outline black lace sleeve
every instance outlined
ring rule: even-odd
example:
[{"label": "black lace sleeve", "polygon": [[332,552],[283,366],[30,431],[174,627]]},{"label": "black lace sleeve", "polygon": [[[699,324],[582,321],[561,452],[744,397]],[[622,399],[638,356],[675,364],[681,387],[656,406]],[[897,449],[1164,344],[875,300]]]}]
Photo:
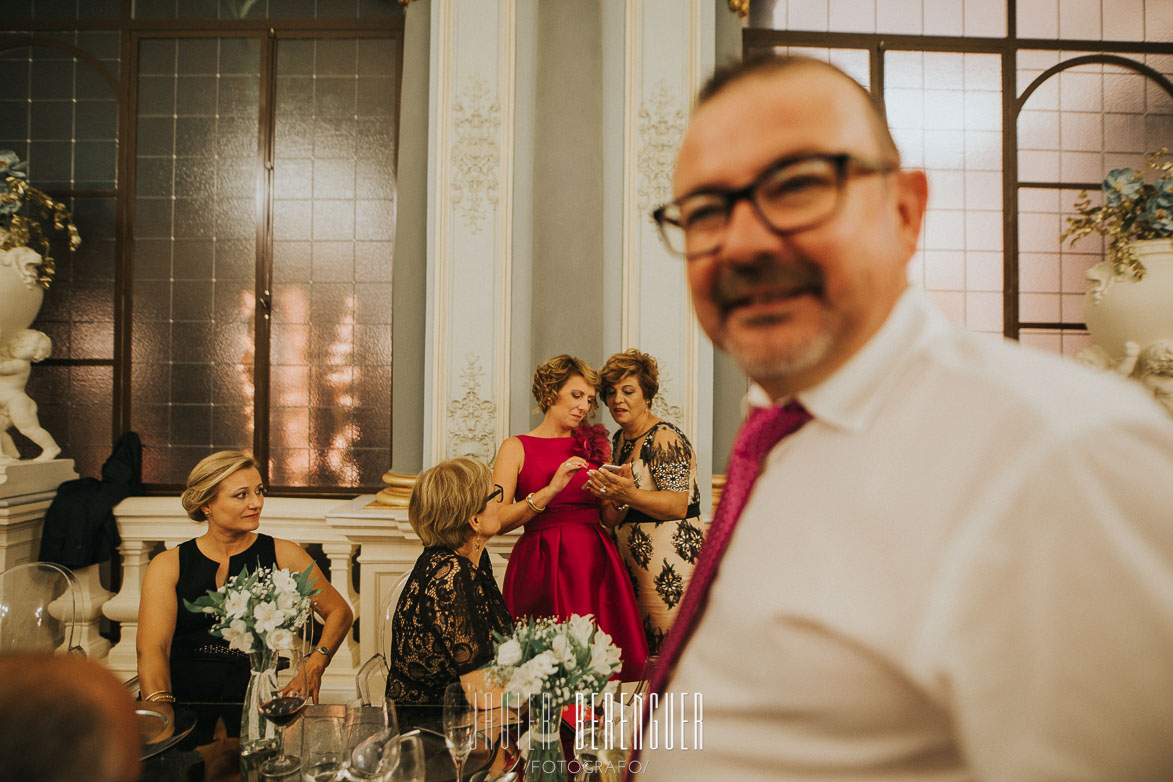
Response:
[{"label": "black lace sleeve", "polygon": [[453,559],[440,568],[424,589],[424,601],[430,608],[440,644],[451,661],[453,669],[459,676],[476,669],[492,658],[495,648],[491,632],[492,628],[485,611],[483,602],[476,599],[475,571],[470,563]]}]

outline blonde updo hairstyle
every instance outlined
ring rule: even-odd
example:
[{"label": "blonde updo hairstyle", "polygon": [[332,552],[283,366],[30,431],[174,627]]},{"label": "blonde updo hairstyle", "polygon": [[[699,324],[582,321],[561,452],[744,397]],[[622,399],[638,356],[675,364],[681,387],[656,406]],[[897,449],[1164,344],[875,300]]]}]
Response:
[{"label": "blonde updo hairstyle", "polygon": [[649,355],[633,348],[610,356],[600,371],[604,398],[609,397],[623,378],[630,374],[634,374],[643,393],[646,403],[650,406],[659,389],[657,361]]},{"label": "blonde updo hairstyle", "polygon": [[[556,400],[558,393],[571,377],[580,376],[595,389],[597,395],[601,389],[601,381],[598,373],[580,359],[566,354],[562,354],[549,359],[538,366],[533,377],[532,394],[537,402],[540,412],[546,413]],[[597,396],[590,407],[587,418],[593,417],[598,408]]]},{"label": "blonde updo hairstyle", "polygon": [[221,484],[226,478],[242,469],[254,468],[259,470],[257,463],[250,455],[238,450],[228,450],[215,453],[203,459],[194,467],[189,475],[184,492],[181,496],[181,502],[190,519],[199,522],[208,520],[203,508],[215,498]]},{"label": "blonde updo hairstyle", "polygon": [[455,551],[475,534],[468,520],[486,508],[486,500],[492,489],[492,472],[485,464],[471,457],[460,457],[437,464],[420,475],[411,492],[408,508],[409,522],[425,547],[442,546]]}]

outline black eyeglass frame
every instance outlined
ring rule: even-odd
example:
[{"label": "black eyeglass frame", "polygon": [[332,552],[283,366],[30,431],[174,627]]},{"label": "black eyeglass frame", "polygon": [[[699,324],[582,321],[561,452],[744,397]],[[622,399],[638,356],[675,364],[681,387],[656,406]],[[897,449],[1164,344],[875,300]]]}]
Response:
[{"label": "black eyeglass frame", "polygon": [[494,491],[488,495],[484,502],[486,506],[495,499],[499,503],[503,502],[503,498],[504,494],[502,485],[494,484]]},{"label": "black eyeglass frame", "polygon": [[[815,228],[831,219],[842,207],[847,181],[853,175],[887,174],[899,169],[898,164],[885,161],[868,161],[848,153],[787,155],[764,168],[746,187],[731,189],[709,187],[695,190],[657,208],[651,214],[664,245],[674,254],[689,260],[716,253],[723,246],[723,240],[710,248],[690,253],[673,247],[666,224],[680,229],[683,238],[684,229],[677,220],[668,215],[668,210],[674,207],[679,210],[681,203],[698,195],[720,196],[724,201],[726,228],[734,206],[741,200],[747,200],[763,224],[780,237]],[[777,171],[810,160],[826,160],[833,164],[835,171],[836,196],[834,204],[825,214],[805,223],[780,229],[773,224],[757,201],[757,192]]]}]

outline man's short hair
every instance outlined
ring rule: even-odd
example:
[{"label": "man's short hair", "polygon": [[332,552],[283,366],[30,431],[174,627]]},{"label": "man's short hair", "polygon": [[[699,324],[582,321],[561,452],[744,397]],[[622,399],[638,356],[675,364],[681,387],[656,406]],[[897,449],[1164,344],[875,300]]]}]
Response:
[{"label": "man's short hair", "polygon": [[0,761],[4,768],[1,778],[42,782],[130,782],[138,777],[138,735],[130,692],[103,666],[80,657],[59,655],[10,653],[0,656]]},{"label": "man's short hair", "polygon": [[806,68],[821,70],[842,77],[857,89],[867,105],[868,118],[873,127],[874,136],[881,155],[890,156],[890,162],[900,165],[900,154],[889,129],[882,106],[870,92],[838,67],[810,57],[786,55],[761,55],[726,66],[719,67],[703,86],[698,94],[696,105],[698,109],[733,85],[754,77],[767,77],[788,71]]}]

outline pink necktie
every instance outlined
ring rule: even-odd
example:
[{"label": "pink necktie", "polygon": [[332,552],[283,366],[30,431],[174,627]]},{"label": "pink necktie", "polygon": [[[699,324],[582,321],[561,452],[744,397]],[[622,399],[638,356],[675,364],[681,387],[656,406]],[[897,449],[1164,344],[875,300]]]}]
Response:
[{"label": "pink necktie", "polygon": [[713,521],[701,549],[698,563],[690,581],[670,633],[665,640],[648,692],[662,693],[680,656],[705,610],[708,592],[735,527],[748,500],[766,454],[782,439],[801,428],[812,416],[798,401],[791,401],[785,405],[755,409],[744,423],[734,443],[728,468],[726,485]]}]

